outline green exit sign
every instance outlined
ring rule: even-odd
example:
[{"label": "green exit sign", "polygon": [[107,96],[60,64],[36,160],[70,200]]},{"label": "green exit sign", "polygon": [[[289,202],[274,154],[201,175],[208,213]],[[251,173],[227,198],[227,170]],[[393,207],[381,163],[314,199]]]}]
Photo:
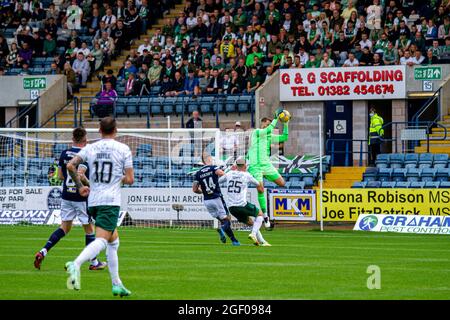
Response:
[{"label": "green exit sign", "polygon": [[23,81],[23,88],[26,89],[32,89],[30,90],[37,89],[45,89],[46,87],[46,77],[34,77],[32,78],[24,78]]},{"label": "green exit sign", "polygon": [[414,79],[417,80],[441,80],[442,78],[442,71],[441,67],[438,67],[431,66],[427,67],[419,67],[414,69]]}]

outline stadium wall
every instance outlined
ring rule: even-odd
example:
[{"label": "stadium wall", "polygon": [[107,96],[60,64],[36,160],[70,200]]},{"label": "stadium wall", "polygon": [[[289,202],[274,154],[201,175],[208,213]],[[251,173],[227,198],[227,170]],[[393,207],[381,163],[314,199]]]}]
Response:
[{"label": "stadium wall", "polygon": [[[325,109],[324,101],[312,101],[280,102],[280,72],[278,71],[256,91],[255,98],[255,115],[257,120],[263,117],[273,117],[273,112],[281,105],[290,112],[293,117],[291,121],[290,130],[290,141],[292,142],[285,145],[285,152],[289,154],[319,154],[318,135],[319,126],[317,116],[321,113],[323,121],[322,128],[325,135],[325,121],[324,117]],[[441,76],[439,80],[429,80],[432,84],[432,91],[424,91],[424,80],[415,80],[415,69],[425,67],[423,66],[406,67],[405,79],[406,81],[406,99],[391,99],[391,122],[403,122],[408,120],[408,99],[417,96],[426,98],[432,95],[442,85],[441,96],[441,115],[447,115],[450,104],[450,65],[446,64],[432,66],[441,68]],[[352,135],[353,139],[367,139],[368,123],[368,110],[371,100],[353,100],[352,107],[352,118],[353,122],[352,129]],[[356,153],[352,156],[355,164],[359,159],[359,154]],[[356,142],[353,145],[353,150],[359,150],[360,144]],[[401,141],[398,141],[397,149],[401,150]],[[367,145],[364,145],[363,152],[367,152]],[[365,154],[362,159],[367,159]],[[256,125],[259,125],[258,120]]]},{"label": "stadium wall", "polygon": [[62,75],[42,75],[37,76],[14,76],[0,77],[0,85],[1,91],[8,94],[0,94],[0,108],[5,108],[5,122],[7,122],[15,116],[19,110],[18,103],[20,101],[32,101],[32,92],[28,89],[24,89],[24,79],[28,78],[45,77],[46,81],[46,88],[39,91],[40,99],[39,120],[39,124],[41,124],[52,116],[54,112],[63,106],[67,100],[67,89],[66,77]]}]

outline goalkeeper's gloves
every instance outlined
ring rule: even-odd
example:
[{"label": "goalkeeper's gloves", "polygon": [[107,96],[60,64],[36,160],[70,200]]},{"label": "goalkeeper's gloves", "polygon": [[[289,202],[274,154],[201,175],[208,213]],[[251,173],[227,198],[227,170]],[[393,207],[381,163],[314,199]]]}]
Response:
[{"label": "goalkeeper's gloves", "polygon": [[276,109],[274,113],[274,118],[278,118],[281,113],[282,113],[284,109],[280,107],[281,108]]}]

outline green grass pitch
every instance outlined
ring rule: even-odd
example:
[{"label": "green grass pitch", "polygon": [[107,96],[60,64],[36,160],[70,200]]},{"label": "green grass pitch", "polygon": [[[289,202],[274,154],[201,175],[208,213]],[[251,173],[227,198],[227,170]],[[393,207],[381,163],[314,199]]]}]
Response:
[{"label": "green grass pitch", "polygon": [[[450,239],[446,236],[374,233],[346,231],[327,231],[280,229],[263,233],[273,247],[253,247],[247,238],[247,232],[235,232],[243,245],[238,247],[220,243],[215,230],[189,230],[120,228],[121,243],[119,251],[120,273],[123,282],[134,294],[128,299],[450,299]],[[65,262],[74,259],[84,247],[84,237],[81,228],[75,228],[52,249],[44,261],[40,271],[33,268],[34,254],[46,241],[54,227],[40,226],[1,226],[0,231],[0,299],[113,299],[108,271],[89,271],[87,264],[83,265],[81,275],[81,291],[66,290],[66,274],[63,268]],[[369,290],[367,286],[368,265],[378,265],[381,270],[381,289]],[[100,259],[105,259],[103,252]]]}]

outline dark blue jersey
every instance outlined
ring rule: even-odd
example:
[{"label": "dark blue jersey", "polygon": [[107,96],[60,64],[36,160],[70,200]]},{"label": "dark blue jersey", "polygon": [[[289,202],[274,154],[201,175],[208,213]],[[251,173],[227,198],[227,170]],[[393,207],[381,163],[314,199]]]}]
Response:
[{"label": "dark blue jersey", "polygon": [[219,176],[215,173],[220,167],[212,165],[208,165],[203,167],[196,173],[195,177],[195,181],[199,183],[204,197],[204,200],[208,200],[218,198],[222,196],[221,190],[219,184]]},{"label": "dark blue jersey", "polygon": [[[63,186],[62,199],[70,201],[81,202],[87,201],[87,198],[80,195],[75,184],[68,173],[67,166],[68,162],[82,149],[77,147],[71,147],[70,149],[64,150],[61,154],[59,161],[59,167],[64,177]],[[85,174],[87,177],[89,176],[88,169]],[[85,164],[80,164],[86,167],[88,166]]]}]

